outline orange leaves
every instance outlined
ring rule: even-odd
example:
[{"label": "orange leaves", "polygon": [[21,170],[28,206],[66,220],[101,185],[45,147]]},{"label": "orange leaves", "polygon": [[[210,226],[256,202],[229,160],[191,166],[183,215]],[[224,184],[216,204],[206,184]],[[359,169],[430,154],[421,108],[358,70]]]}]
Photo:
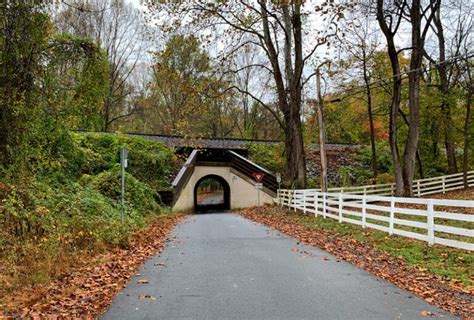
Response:
[{"label": "orange leaves", "polygon": [[[0,317],[15,318],[36,318],[40,319],[53,318],[97,318],[112,301],[115,296],[132,276],[136,275],[136,271],[147,258],[161,251],[168,235],[174,227],[184,216],[174,216],[170,217],[160,217],[148,230],[143,230],[132,239],[129,249],[116,249],[110,252],[94,257],[89,257],[89,261],[81,261],[79,267],[69,274],[65,274],[60,278],[44,287],[39,286],[22,288],[16,292],[16,296],[12,298],[12,303],[7,306],[7,310],[0,310]],[[156,300],[156,297],[148,295],[141,295],[137,298],[144,300]],[[149,284],[147,279],[139,279],[136,283]]]},{"label": "orange leaves", "polygon": [[150,282],[146,279],[141,279],[136,282],[139,284],[147,284]]}]

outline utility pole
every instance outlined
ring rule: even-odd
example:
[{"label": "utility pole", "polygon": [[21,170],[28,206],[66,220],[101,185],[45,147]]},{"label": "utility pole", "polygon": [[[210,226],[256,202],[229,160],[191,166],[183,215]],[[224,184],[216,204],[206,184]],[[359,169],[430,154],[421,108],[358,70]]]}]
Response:
[{"label": "utility pole", "polygon": [[321,171],[321,186],[322,192],[327,192],[327,187],[328,183],[327,178],[327,162],[325,130],[324,124],[323,109],[323,104],[324,104],[322,95],[321,90],[321,83],[320,66],[316,70],[317,99],[316,110],[318,120],[319,134],[319,147],[320,151]]},{"label": "utility pole", "polygon": [[128,151],[125,147],[121,147],[120,152],[121,175],[121,220],[122,224],[124,223],[125,209],[125,168],[127,168],[128,164]]}]

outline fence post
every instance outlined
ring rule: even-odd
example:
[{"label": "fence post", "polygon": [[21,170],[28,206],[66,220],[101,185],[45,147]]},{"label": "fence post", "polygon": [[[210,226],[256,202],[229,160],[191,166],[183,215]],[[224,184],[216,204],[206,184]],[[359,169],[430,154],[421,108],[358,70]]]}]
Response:
[{"label": "fence post", "polygon": [[281,207],[280,191],[280,190],[281,189],[277,189],[277,196],[278,202],[278,206]]},{"label": "fence post", "polygon": [[394,230],[394,219],[395,205],[395,201],[393,197],[391,199],[390,215],[389,222],[389,235],[392,235]]},{"label": "fence post", "polygon": [[366,226],[366,195],[364,195],[362,201],[362,228],[365,228]]},{"label": "fence post", "polygon": [[339,203],[339,222],[342,223],[342,193],[339,194],[338,203],[339,201],[338,205]]},{"label": "fence post", "polygon": [[442,191],[444,195],[446,191],[444,190],[446,189],[445,186],[445,176],[442,176]]},{"label": "fence post", "polygon": [[326,218],[326,195],[327,194],[323,193],[323,217]]},{"label": "fence post", "polygon": [[395,192],[395,184],[392,183],[391,186],[391,195],[393,196]]},{"label": "fence post", "polygon": [[296,212],[297,204],[297,197],[296,190],[294,190],[294,195],[293,200],[294,198],[293,203],[293,209],[295,210],[292,210]]},{"label": "fence post", "polygon": [[420,196],[421,195],[420,186],[420,180],[417,180],[417,195]]},{"label": "fence post", "polygon": [[432,246],[435,242],[434,225],[434,209],[433,200],[429,198],[427,206],[427,219],[428,239],[428,244]]},{"label": "fence post", "polygon": [[315,217],[318,217],[319,205],[319,195],[317,191],[314,191],[314,205],[315,213]]},{"label": "fence post", "polygon": [[368,195],[367,194],[367,186],[364,186],[363,193],[364,196]]},{"label": "fence post", "polygon": [[306,190],[303,190],[303,213],[306,214]]}]

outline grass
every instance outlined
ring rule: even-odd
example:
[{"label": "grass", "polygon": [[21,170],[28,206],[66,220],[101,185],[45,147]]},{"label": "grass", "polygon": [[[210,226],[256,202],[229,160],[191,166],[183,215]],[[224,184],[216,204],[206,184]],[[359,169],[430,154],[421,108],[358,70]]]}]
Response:
[{"label": "grass", "polygon": [[[467,200],[474,199],[474,187],[469,189],[452,191],[445,194],[440,194],[432,195],[431,198],[442,199],[460,199]],[[435,218],[435,225],[463,228],[470,230],[474,230],[474,222],[456,220],[440,218]],[[474,215],[474,208],[471,208],[435,205],[434,210],[438,212],[442,212],[471,215]],[[474,243],[474,237],[467,236],[435,231],[435,237],[460,241],[467,243]],[[401,220],[427,223],[427,216],[422,216],[402,213],[398,213],[396,209],[394,217]],[[421,235],[427,235],[427,229],[402,225],[395,223],[394,228],[401,230],[408,231],[417,233]],[[400,208],[420,210],[426,210],[426,204],[421,204],[396,203],[396,208]],[[373,209],[367,209],[367,213],[374,215],[389,218],[390,212],[381,211]],[[389,222],[367,218],[367,222],[389,228]],[[351,203],[345,203],[343,209],[357,213],[363,212],[361,208],[351,206]],[[328,210],[330,214],[338,215],[338,206],[334,204],[330,204]],[[384,202],[376,202],[369,205],[385,207],[386,209],[390,208],[390,203]],[[362,218],[356,215],[344,213],[343,216],[360,222]]]},{"label": "grass", "polygon": [[430,246],[423,242],[395,235],[389,236],[387,233],[371,229],[364,229],[358,226],[347,223],[340,223],[334,219],[297,214],[292,214],[287,216],[292,223],[298,224],[310,228],[321,229],[346,237],[352,238],[365,245],[373,246],[394,256],[404,259],[408,264],[416,266],[422,270],[426,270],[441,277],[444,281],[449,281],[455,284],[463,283],[464,285],[469,287],[474,286],[474,253],[438,245]]}]

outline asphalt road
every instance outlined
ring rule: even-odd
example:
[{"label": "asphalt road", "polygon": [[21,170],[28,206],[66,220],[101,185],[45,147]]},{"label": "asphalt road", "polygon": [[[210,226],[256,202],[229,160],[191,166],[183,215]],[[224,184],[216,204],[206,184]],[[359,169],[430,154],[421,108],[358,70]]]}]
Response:
[{"label": "asphalt road", "polygon": [[[334,256],[316,248],[297,244],[296,240],[264,226],[250,221],[234,214],[227,213],[190,216],[176,228],[162,255],[151,258],[118,296],[103,319],[395,319],[431,319],[435,318],[452,319],[453,317],[409,293],[346,262],[337,262]],[[433,312],[434,316],[422,316],[421,311]],[[149,280],[141,285],[138,280]]]},{"label": "asphalt road", "polygon": [[201,201],[200,202],[199,204],[202,205],[215,205],[220,204],[224,202],[224,196],[222,195],[209,195]]}]

